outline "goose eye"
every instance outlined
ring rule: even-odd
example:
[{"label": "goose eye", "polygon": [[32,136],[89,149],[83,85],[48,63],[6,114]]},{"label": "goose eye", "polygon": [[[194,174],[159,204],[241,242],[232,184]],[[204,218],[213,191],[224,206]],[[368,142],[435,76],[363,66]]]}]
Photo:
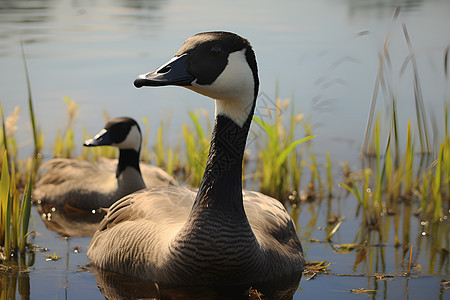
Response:
[{"label": "goose eye", "polygon": [[220,47],[213,47],[210,51],[212,55],[217,56],[219,56],[222,52],[222,48]]}]

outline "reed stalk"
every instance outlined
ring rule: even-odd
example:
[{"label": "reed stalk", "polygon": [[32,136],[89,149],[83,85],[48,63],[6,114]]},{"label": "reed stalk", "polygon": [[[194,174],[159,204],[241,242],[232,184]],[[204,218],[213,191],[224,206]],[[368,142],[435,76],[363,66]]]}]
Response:
[{"label": "reed stalk", "polygon": [[326,167],[327,173],[328,192],[328,197],[331,198],[332,198],[333,194],[332,190],[333,182],[332,169],[332,165],[331,156],[329,152],[328,151],[326,155],[327,159]]},{"label": "reed stalk", "polygon": [[[11,225],[11,209],[10,182],[10,176],[7,164],[5,162],[2,166],[2,171],[0,179],[0,191],[1,213],[1,220],[2,238],[0,242],[0,246],[4,246],[4,256],[8,259],[11,255],[11,233],[10,229]],[[7,155],[5,150],[3,156],[3,161],[7,162]]]},{"label": "reed stalk", "polygon": [[428,152],[429,154],[431,151],[431,145],[429,140],[428,127],[428,123],[427,119],[424,105],[423,100],[423,96],[420,83],[417,64],[414,53],[411,41],[405,24],[402,24],[402,26],[405,38],[409,51],[409,57],[412,64],[413,69],[414,79],[413,83],[414,89],[416,113],[417,122],[422,153]]},{"label": "reed stalk", "polygon": [[405,164],[404,176],[403,180],[402,180],[404,184],[404,189],[403,196],[407,199],[411,199],[412,193],[413,170],[414,150],[412,142],[410,121],[408,121],[407,141],[406,145],[405,158],[404,166]]},{"label": "reed stalk", "polygon": [[[443,217],[442,202],[441,184],[442,180],[445,175],[443,171],[444,169],[444,160],[446,148],[446,142],[442,142],[440,147],[439,154],[437,161],[436,170],[434,179],[433,194],[434,206],[433,221],[438,222]],[[446,163],[449,164],[448,160]]]},{"label": "reed stalk", "polygon": [[385,154],[384,167],[383,171],[386,183],[386,191],[387,201],[386,205],[388,209],[392,208],[392,204],[395,197],[393,185],[394,185],[394,172],[392,156],[391,149],[391,131],[389,134]]},{"label": "reed stalk", "polygon": [[28,97],[28,103],[32,128],[33,137],[34,145],[34,157],[38,159],[38,157],[43,145],[43,136],[40,136],[37,129],[33,105],[31,87],[26,59],[23,47],[23,43],[21,40],[20,46],[21,44],[22,61],[23,59],[25,75],[27,85]]},{"label": "reed stalk", "polygon": [[374,141],[375,145],[376,163],[376,184],[374,200],[374,208],[377,213],[381,212],[382,208],[383,184],[383,174],[381,164],[381,126],[381,119],[379,115],[378,115],[374,130]]},{"label": "reed stalk", "polygon": [[6,153],[6,160],[4,160],[1,162],[5,164],[9,167],[7,168],[10,169],[10,160],[8,152],[8,142],[6,132],[5,120],[4,115],[3,109],[0,101],[0,109],[2,124],[3,145]]},{"label": "reed stalk", "polygon": [[388,49],[390,41],[390,37],[393,24],[397,19],[400,12],[400,8],[397,8],[394,13],[392,20],[386,33],[383,45],[383,50],[381,54],[379,54],[379,61],[376,80],[375,81],[368,118],[363,142],[362,151],[362,155],[366,155],[369,149],[368,149],[370,138],[372,131],[373,122],[375,114],[376,103],[380,87],[384,86],[386,85],[384,77],[385,69],[385,64],[389,62],[389,53]]},{"label": "reed stalk", "polygon": [[25,188],[24,192],[21,206],[19,216],[18,222],[20,221],[21,226],[20,227],[20,246],[19,251],[24,254],[27,243],[26,240],[28,233],[29,222],[31,214],[31,195],[33,179],[33,174],[29,175],[28,183]]}]

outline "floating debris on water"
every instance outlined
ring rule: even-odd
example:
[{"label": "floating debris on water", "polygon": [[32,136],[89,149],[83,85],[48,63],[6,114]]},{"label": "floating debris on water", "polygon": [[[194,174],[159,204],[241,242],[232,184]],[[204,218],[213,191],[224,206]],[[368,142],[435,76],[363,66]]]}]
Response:
[{"label": "floating debris on water", "polygon": [[46,256],[45,260],[48,261],[56,261],[62,258],[61,256],[56,255],[56,251],[53,255],[46,255]]}]

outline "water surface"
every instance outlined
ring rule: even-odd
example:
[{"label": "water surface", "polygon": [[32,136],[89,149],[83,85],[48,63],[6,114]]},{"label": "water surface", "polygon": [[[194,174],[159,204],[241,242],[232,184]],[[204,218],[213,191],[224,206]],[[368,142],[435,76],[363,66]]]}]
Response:
[{"label": "water surface", "polygon": [[[122,1],[118,0],[74,1],[38,0],[16,1],[0,0],[0,100],[7,116],[18,105],[22,109],[17,136],[20,147],[19,159],[30,155],[32,138],[27,110],[27,92],[20,47],[21,40],[27,60],[37,121],[46,138],[45,158],[51,157],[53,141],[58,130],[62,130],[67,119],[63,97],[69,97],[79,104],[80,113],[77,118],[75,140],[81,143],[83,129],[94,134],[105,124],[101,114],[106,110],[111,117],[130,116],[140,121],[144,116],[150,120],[150,140],[154,140],[156,126],[173,110],[171,125],[165,138],[174,145],[180,135],[182,122],[189,122],[187,111],[205,108],[212,119],[214,106],[211,100],[181,88],[135,89],[132,83],[136,75],[153,70],[172,57],[187,37],[200,31],[219,30],[234,31],[250,40],[256,52],[260,71],[261,91],[257,111],[262,117],[266,107],[273,108],[275,96],[294,99],[297,112],[310,116],[316,138],[312,146],[320,159],[328,151],[336,164],[348,160],[354,171],[361,167],[358,159],[379,62],[386,34],[390,33],[389,55],[392,67],[388,71],[393,95],[398,101],[400,128],[405,136],[407,119],[415,119],[413,100],[413,74],[410,63],[401,71],[409,54],[402,27],[404,23],[410,35],[427,110],[437,124],[437,134],[443,134],[443,103],[449,99],[449,83],[444,74],[444,53],[450,42],[448,34],[450,2],[445,0],[417,1],[386,0],[364,1],[339,0],[299,1],[228,1],[215,3],[210,1]],[[356,212],[356,199],[339,195],[337,188],[332,202],[302,204],[296,221],[308,261],[329,261],[331,273],[354,275],[381,273],[394,275],[386,278],[321,275],[311,280],[304,276],[293,298],[321,298],[346,299],[368,297],[350,293],[351,289],[368,288],[372,299],[443,299],[449,295],[440,282],[449,279],[448,238],[448,225],[431,227],[420,224],[420,220],[409,211],[405,212],[401,208],[396,216],[384,217],[384,239],[376,233],[360,233],[365,230]],[[81,237],[65,239],[46,228],[34,207],[32,229],[37,231],[34,243],[49,250],[36,253],[30,271],[19,277],[16,293],[19,298],[29,293],[32,299],[65,298],[103,299],[94,273],[80,271],[87,262],[86,251],[90,238]],[[332,211],[346,218],[331,244],[310,242],[311,238],[323,240],[331,227],[326,221]],[[333,248],[335,244],[361,242],[368,242],[367,259],[355,266],[359,252],[340,253]],[[404,276],[408,266],[409,254],[405,249],[410,243],[414,245],[413,256],[414,267],[410,278]],[[56,261],[45,261],[46,255],[55,253],[63,258]],[[17,276],[1,273],[3,283],[8,278],[10,286]],[[382,111],[387,102],[380,93],[377,109]],[[398,19],[392,22],[396,7],[401,7]],[[340,168],[336,167],[336,182],[341,181]],[[254,140],[262,137],[252,134]],[[304,133],[299,128],[298,137]]]}]

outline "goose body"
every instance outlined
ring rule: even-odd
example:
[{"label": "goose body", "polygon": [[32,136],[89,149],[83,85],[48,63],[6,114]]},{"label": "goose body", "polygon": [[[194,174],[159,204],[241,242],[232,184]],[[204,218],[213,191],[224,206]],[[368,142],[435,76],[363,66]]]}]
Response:
[{"label": "goose body", "polygon": [[225,32],[210,32],[195,35],[188,39],[173,59],[155,71],[139,76],[135,81],[136,87],[171,85],[183,86],[215,99],[216,115],[208,159],[201,185],[198,191],[180,187],[159,187],[143,190],[124,197],[113,205],[93,237],[87,253],[91,263],[100,268],[132,276],[149,279],[162,283],[185,285],[253,285],[286,276],[300,278],[304,265],[302,247],[296,233],[294,223],[280,202],[258,192],[242,192],[242,159],[247,137],[255,106],[259,84],[255,55],[248,41],[237,35]]},{"label": "goose body", "polygon": [[105,145],[110,145],[119,148],[119,160],[113,160],[102,158],[96,162],[62,158],[52,159],[41,165],[40,171],[45,171],[36,184],[33,194],[33,202],[44,205],[69,206],[80,209],[89,210],[108,207],[117,200],[124,196],[148,186],[171,185],[177,185],[176,181],[163,170],[155,166],[139,163],[139,158],[141,143],[141,134],[140,129],[136,121],[130,118],[117,118],[108,122],[103,130],[92,139],[85,141],[84,145],[89,147]]}]

